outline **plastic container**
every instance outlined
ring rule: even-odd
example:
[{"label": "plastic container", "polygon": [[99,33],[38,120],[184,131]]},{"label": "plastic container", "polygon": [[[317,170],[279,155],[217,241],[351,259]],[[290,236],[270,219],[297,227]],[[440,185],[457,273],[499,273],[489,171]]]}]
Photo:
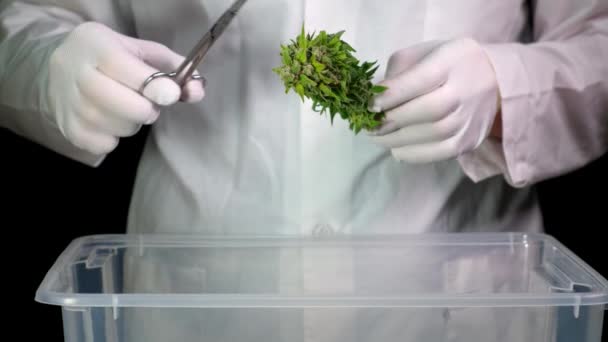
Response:
[{"label": "plastic container", "polygon": [[218,238],[162,236],[101,236],[81,238],[73,242],[52,267],[37,292],[37,301],[62,307],[65,340],[69,342],[298,342],[302,341],[339,342],[441,342],[600,342],[605,309],[608,302],[608,282],[553,238],[542,235],[510,234],[447,234],[437,235],[362,237],[338,237],[313,239],[282,237],[262,238]]}]

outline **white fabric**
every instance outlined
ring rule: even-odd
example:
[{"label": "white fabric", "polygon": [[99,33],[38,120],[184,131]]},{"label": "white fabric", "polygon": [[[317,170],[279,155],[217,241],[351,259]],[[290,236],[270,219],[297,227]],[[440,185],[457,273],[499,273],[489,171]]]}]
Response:
[{"label": "white fabric", "polygon": [[[533,21],[532,44],[524,45],[514,43],[490,42],[484,47],[497,73],[502,102],[503,139],[501,148],[496,148],[497,143],[491,140],[486,141],[487,147],[462,156],[460,161],[466,173],[476,182],[498,174],[503,174],[511,185],[522,188],[550,178],[565,174],[583,166],[606,153],[608,142],[608,103],[606,95],[608,91],[608,1],[598,0],[572,1],[537,1],[532,15]],[[504,159],[504,163],[497,164],[484,162]]]}]

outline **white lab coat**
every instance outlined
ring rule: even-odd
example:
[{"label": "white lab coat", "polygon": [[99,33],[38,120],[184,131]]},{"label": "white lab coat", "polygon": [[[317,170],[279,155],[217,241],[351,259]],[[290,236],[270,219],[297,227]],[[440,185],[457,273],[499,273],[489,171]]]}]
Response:
[{"label": "white lab coat", "polygon": [[[531,184],[578,168],[604,153],[608,145],[606,103],[608,96],[608,1],[598,0],[456,0],[385,0],[378,2],[359,0],[250,0],[199,68],[208,80],[207,98],[198,105],[180,104],[166,110],[149,137],[140,165],[129,217],[129,233],[197,233],[227,235],[272,234],[307,234],[412,233],[478,231],[541,231],[542,221]],[[504,145],[487,142],[476,151],[450,161],[418,166],[395,162],[387,151],[372,144],[364,134],[355,137],[339,119],[332,127],[328,119],[310,111],[310,103],[301,104],[294,94],[287,95],[271,69],[280,64],[278,46],[297,35],[304,20],[308,30],[346,31],[344,38],[356,48],[358,58],[380,62],[377,80],[381,80],[389,57],[397,50],[425,40],[473,37],[485,45],[497,73],[502,99]],[[1,13],[0,80],[11,87],[0,88],[0,124],[67,156],[92,165],[100,160],[70,146],[37,109],[39,90],[33,80],[46,55],[32,52],[57,44],[65,33],[84,20],[96,20],[124,33],[165,44],[184,55],[231,2],[223,0],[190,0],[178,1],[134,0],[128,1],[32,0],[14,2]],[[198,265],[172,266],[171,271],[191,279],[204,273]],[[304,284],[319,291],[329,283],[311,279]],[[154,265],[146,274],[161,277],[163,265]],[[317,341],[332,340],[327,337],[309,338]]]}]

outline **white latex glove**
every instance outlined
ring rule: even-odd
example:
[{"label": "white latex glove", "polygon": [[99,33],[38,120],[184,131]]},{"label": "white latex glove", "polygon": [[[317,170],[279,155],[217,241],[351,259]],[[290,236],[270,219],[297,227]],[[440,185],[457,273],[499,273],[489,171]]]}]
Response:
[{"label": "white latex glove", "polygon": [[147,86],[142,96],[138,92],[146,79],[157,71],[174,71],[185,58],[180,56],[161,44],[136,39],[122,35],[99,23],[86,23],[77,27],[52,54],[49,61],[48,89],[45,95],[48,104],[46,110],[66,138],[77,147],[96,155],[105,155],[114,150],[118,144],[119,138],[131,136],[138,132],[141,126],[154,123],[160,115],[160,106],[172,105],[180,100],[187,102],[196,102],[202,100],[204,93],[202,82],[191,80],[183,90],[173,81],[165,78],[155,80]]},{"label": "white latex glove", "polygon": [[494,69],[482,48],[476,41],[468,39],[445,42],[427,42],[397,52],[390,58],[385,81],[380,83],[389,88],[386,92],[376,97],[370,105],[370,109],[377,112],[386,111],[385,123],[376,130],[370,133],[376,143],[391,150],[396,159],[412,163],[426,163],[454,158],[462,154],[476,149],[489,135],[499,108],[499,96],[498,85]]}]

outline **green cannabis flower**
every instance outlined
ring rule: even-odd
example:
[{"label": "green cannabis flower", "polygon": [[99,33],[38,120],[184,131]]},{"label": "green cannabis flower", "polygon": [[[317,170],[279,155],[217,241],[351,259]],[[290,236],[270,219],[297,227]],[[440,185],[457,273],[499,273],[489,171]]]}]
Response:
[{"label": "green cannabis flower", "polygon": [[384,118],[385,113],[375,113],[368,110],[369,101],[375,95],[383,92],[388,88],[372,84],[371,80],[378,67],[375,62],[368,62],[360,63],[353,55],[354,49],[341,39],[343,31],[331,35],[322,30],[318,35],[306,33],[303,25],[301,34],[287,46],[281,45],[282,66],[272,69],[279,76],[286,86],[286,93],[293,89],[303,101],[307,98],[313,101],[313,110],[322,115],[329,112],[332,124],[337,113],[343,119],[348,121],[350,129],[357,134],[363,129],[370,131],[379,126]]}]

